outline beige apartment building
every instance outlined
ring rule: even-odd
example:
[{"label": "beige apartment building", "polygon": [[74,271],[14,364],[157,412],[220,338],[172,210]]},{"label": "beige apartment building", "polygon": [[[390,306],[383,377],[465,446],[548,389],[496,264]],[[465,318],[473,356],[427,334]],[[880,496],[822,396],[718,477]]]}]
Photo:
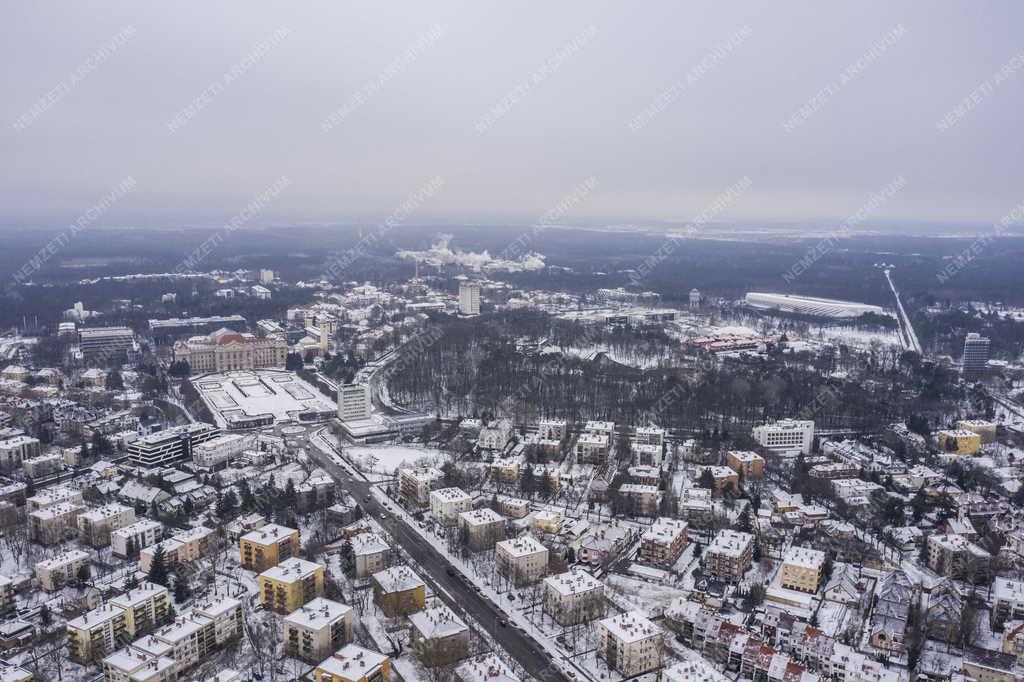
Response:
[{"label": "beige apartment building", "polygon": [[91,555],[83,550],[73,549],[62,553],[50,559],[38,562],[35,566],[35,573],[41,588],[46,591],[51,592],[61,589],[70,582],[77,580],[82,569],[90,566],[91,560]]},{"label": "beige apartment building", "polygon": [[84,544],[95,547],[104,547],[110,544],[111,532],[135,523],[136,517],[134,508],[117,503],[111,503],[86,511],[78,516],[79,540]]},{"label": "beige apartment building", "polygon": [[27,531],[29,540],[44,545],[51,545],[63,542],[77,535],[77,519],[86,509],[84,505],[67,502],[61,502],[30,512],[27,517]]},{"label": "beige apartment building", "polygon": [[822,568],[825,562],[825,552],[803,547],[791,546],[787,551],[784,557],[780,575],[780,586],[786,589],[790,589],[813,594],[817,592],[820,583]]},{"label": "beige apartment building", "polygon": [[491,508],[483,508],[460,513],[458,519],[459,532],[463,535],[465,544],[472,551],[480,551],[492,549],[498,541],[505,540],[506,519]]},{"label": "beige apartment building", "polygon": [[312,663],[317,663],[330,656],[334,652],[352,641],[354,617],[352,607],[322,597],[318,597],[283,618],[284,645],[287,655]]},{"label": "beige apartment building", "polygon": [[544,594],[543,599],[544,611],[558,623],[563,626],[573,625],[590,621],[604,616],[606,609],[603,583],[588,572],[581,570],[573,570],[561,574],[549,576],[544,579]]},{"label": "beige apartment building", "polygon": [[549,552],[547,548],[529,534],[520,537],[499,542],[495,546],[495,562],[498,573],[513,584],[519,586],[532,583],[541,579],[546,573],[548,568]]},{"label": "beige apartment building", "polygon": [[378,605],[387,616],[392,617],[405,616],[425,608],[426,586],[423,580],[406,565],[392,567],[376,573],[372,577],[373,585],[374,603]]},{"label": "beige apartment building", "polygon": [[663,664],[663,632],[643,614],[638,611],[631,611],[599,621],[597,627],[598,638],[597,653],[609,666],[626,677],[632,677],[655,670]]},{"label": "beige apartment building", "polygon": [[141,550],[154,544],[162,537],[163,525],[158,521],[150,519],[143,519],[136,522],[110,532],[110,542],[112,554],[123,559],[131,558],[137,555]]},{"label": "beige apartment building", "polygon": [[409,615],[411,627],[410,640],[413,651],[425,666],[430,667],[450,665],[468,656],[470,640],[469,628],[451,609],[440,603],[437,605]]},{"label": "beige apartment building", "polygon": [[431,467],[399,469],[399,487],[401,495],[411,504],[421,507],[429,505],[430,501],[430,493],[441,486],[445,474],[439,469]]},{"label": "beige apartment building", "polygon": [[450,487],[433,490],[429,495],[431,515],[435,522],[444,526],[452,526],[457,524],[459,514],[472,509],[472,496],[457,487]]}]

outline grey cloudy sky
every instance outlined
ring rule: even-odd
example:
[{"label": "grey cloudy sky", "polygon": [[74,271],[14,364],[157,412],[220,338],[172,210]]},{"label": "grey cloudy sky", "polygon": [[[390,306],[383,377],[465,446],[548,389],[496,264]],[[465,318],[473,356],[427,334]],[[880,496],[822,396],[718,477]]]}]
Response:
[{"label": "grey cloudy sky", "polygon": [[[1024,4],[1011,0],[983,3],[924,0],[913,2],[440,2],[7,2],[0,59],[3,88],[0,187],[0,224],[53,226],[71,220],[127,176],[137,184],[102,221],[130,225],[217,224],[283,176],[290,182],[263,215],[279,222],[382,218],[436,175],[445,182],[411,221],[444,217],[462,221],[531,221],[591,175],[599,183],[568,215],[569,220],[624,222],[689,219],[746,176],[751,187],[721,212],[718,219],[792,221],[848,216],[899,175],[907,186],[877,211],[877,217],[895,220],[994,222],[1024,200],[1020,114],[1024,93]],[[661,106],[645,123],[637,116]]]}]

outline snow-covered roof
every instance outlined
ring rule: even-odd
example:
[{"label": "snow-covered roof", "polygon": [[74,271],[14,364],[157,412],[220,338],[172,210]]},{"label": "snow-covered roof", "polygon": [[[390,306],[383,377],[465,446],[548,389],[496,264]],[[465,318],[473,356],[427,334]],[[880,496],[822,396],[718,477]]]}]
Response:
[{"label": "snow-covered roof", "polygon": [[386,593],[390,593],[403,592],[421,587],[425,587],[425,583],[410,567],[404,566],[395,566],[373,574],[373,580],[379,584],[382,590]]},{"label": "snow-covered roof", "polygon": [[414,613],[408,616],[411,623],[424,638],[431,639],[450,637],[468,630],[466,624],[456,616],[452,610],[442,604]]},{"label": "snow-covered roof", "polygon": [[634,610],[601,620],[598,625],[615,638],[625,643],[637,642],[652,637],[661,636],[662,631],[639,610]]},{"label": "snow-covered roof", "polygon": [[352,608],[347,605],[321,597],[317,597],[294,611],[283,619],[285,623],[309,630],[319,630],[336,622],[352,612]]}]

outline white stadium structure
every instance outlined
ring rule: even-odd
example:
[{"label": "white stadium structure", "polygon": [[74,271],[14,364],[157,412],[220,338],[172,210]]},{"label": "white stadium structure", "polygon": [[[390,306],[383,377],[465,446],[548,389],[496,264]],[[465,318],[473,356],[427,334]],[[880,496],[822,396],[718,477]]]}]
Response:
[{"label": "white stadium structure", "polygon": [[747,305],[759,309],[835,318],[849,318],[856,317],[869,313],[880,315],[886,314],[882,307],[854,302],[830,299],[772,293],[750,292],[745,295],[745,301]]}]

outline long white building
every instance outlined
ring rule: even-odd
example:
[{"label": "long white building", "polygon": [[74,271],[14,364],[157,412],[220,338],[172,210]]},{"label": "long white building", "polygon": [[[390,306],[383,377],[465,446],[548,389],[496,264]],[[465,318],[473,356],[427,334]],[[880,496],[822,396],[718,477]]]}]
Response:
[{"label": "long white building", "polygon": [[759,309],[835,318],[851,318],[870,313],[881,315],[885,314],[884,309],[878,306],[849,301],[774,293],[750,292],[745,295],[745,301],[748,306]]}]

